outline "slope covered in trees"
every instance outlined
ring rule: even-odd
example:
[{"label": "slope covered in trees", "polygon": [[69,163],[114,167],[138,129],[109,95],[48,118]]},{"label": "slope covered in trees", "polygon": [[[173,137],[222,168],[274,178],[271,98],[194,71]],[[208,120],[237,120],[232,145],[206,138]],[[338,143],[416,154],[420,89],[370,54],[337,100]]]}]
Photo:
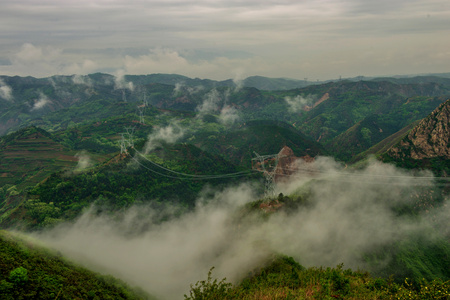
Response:
[{"label": "slope covered in trees", "polygon": [[50,250],[44,248],[38,244],[36,240],[27,239],[5,231],[0,231],[0,297],[5,300],[14,299],[154,299],[141,290],[134,290],[122,282],[110,276],[97,274],[71,262]]}]

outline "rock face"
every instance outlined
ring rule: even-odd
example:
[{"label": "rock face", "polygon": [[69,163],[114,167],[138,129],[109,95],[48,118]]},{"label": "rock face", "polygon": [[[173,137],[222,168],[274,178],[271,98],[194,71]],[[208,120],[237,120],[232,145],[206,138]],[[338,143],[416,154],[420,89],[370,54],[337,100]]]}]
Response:
[{"label": "rock face", "polygon": [[[304,174],[310,175],[314,175],[317,171],[312,163],[316,160],[312,157],[308,155],[300,157],[296,157],[292,149],[288,146],[284,146],[281,151],[277,154],[265,159],[263,165],[261,162],[257,162],[252,165],[252,168],[261,172],[274,178],[275,182],[279,182],[287,180],[293,175],[300,172]],[[276,161],[278,156],[278,162]]]},{"label": "rock face", "polygon": [[311,169],[311,165],[310,163],[314,162],[314,158],[308,155],[301,157],[296,157],[292,149],[286,146],[285,145],[278,154],[279,159],[277,166],[275,170],[275,181],[281,181],[286,179],[290,176],[302,169],[302,170]]},{"label": "rock face", "polygon": [[450,98],[433,111],[429,116],[425,118],[415,127],[411,130],[407,136],[400,141],[400,143],[390,148],[386,153],[391,157],[399,159],[405,158],[422,159],[440,157],[450,159]]}]

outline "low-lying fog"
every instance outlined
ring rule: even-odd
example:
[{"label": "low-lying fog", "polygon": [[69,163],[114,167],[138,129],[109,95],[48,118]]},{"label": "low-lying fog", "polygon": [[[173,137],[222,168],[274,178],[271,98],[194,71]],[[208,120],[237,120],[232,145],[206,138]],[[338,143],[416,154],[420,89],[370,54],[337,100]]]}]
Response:
[{"label": "low-lying fog", "polygon": [[331,159],[322,157],[315,160],[314,165],[300,166],[299,172],[288,181],[278,186],[277,190],[285,195],[307,190],[311,204],[300,208],[294,213],[277,212],[265,221],[250,216],[240,219],[245,204],[259,199],[255,188],[246,183],[228,188],[211,196],[200,196],[195,210],[170,219],[170,221],[160,222],[161,214],[176,213],[177,207],[167,207],[161,210],[142,205],[133,207],[119,216],[98,215],[92,208],[74,222],[40,234],[39,238],[68,257],[81,262],[93,270],[109,273],[164,299],[181,299],[193,283],[205,279],[209,269],[214,266],[213,277],[236,282],[264,261],[270,253],[276,252],[292,256],[303,266],[335,266],[341,263],[347,268],[365,267],[361,253],[377,246],[392,243],[405,234],[426,230],[444,221],[449,212],[449,205],[440,206],[439,212],[433,212],[431,205],[421,218],[398,217],[392,208],[405,202],[418,201],[417,194],[434,197],[432,179],[430,173],[412,174],[375,161],[362,170],[346,170]]}]

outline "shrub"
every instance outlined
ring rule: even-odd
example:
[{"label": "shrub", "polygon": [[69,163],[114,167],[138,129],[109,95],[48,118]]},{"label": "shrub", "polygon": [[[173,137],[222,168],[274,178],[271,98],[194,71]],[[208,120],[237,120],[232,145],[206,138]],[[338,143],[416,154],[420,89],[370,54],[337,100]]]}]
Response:
[{"label": "shrub", "polygon": [[10,282],[17,286],[25,284],[28,280],[28,270],[23,267],[18,267],[10,272],[9,279]]},{"label": "shrub", "polygon": [[193,286],[191,284],[190,296],[184,295],[185,300],[189,300],[218,299],[226,299],[231,290],[232,284],[225,282],[226,278],[223,278],[219,283],[216,279],[212,280],[211,274],[214,267],[209,270],[207,280],[199,281]]}]

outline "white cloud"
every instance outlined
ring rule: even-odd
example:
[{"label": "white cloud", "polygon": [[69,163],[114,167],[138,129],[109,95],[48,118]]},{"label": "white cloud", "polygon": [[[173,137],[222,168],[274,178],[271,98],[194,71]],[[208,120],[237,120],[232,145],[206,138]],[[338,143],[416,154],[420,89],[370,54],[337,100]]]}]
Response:
[{"label": "white cloud", "polygon": [[0,81],[0,97],[6,100],[11,101],[13,100],[12,92],[12,88],[5,83],[1,78]]},{"label": "white cloud", "polygon": [[127,82],[124,77],[125,75],[125,71],[123,70],[117,70],[115,74],[115,89],[128,89],[131,91],[135,90],[134,89],[134,85],[133,82]]},{"label": "white cloud", "polygon": [[[74,75],[72,74],[83,75],[97,71],[100,67],[97,63],[89,59],[75,58],[65,54],[62,49],[56,48],[49,46],[43,47],[34,45],[30,43],[25,43],[20,47],[19,51],[10,57],[11,63],[10,65],[0,66],[0,72],[12,75],[29,75],[37,77],[47,77],[55,75]],[[80,62],[73,59],[77,60],[80,59]]]},{"label": "white cloud", "polygon": [[208,113],[213,113],[218,112],[221,107],[222,107],[224,100],[222,96],[217,89],[212,89],[211,91],[206,94],[205,95],[202,104],[197,107],[197,111],[201,114],[200,115]]},{"label": "white cloud", "polygon": [[170,143],[174,143],[183,137],[185,133],[185,129],[184,129],[176,122],[174,122],[165,127],[155,128],[153,132],[149,135],[146,143],[144,147],[144,153],[149,153],[157,147],[161,145],[161,142]]},{"label": "white cloud", "polygon": [[33,106],[31,110],[33,110],[32,111],[41,109],[49,103],[51,102],[45,94],[41,93],[40,94],[39,98],[34,100]]},{"label": "white cloud", "polygon": [[243,81],[245,78],[244,74],[244,70],[241,68],[236,70],[235,71],[235,76],[233,77],[233,81],[236,86],[235,91],[236,92],[240,90],[243,86]]},{"label": "white cloud", "polygon": [[[339,1],[223,1],[152,1],[151,5],[144,1],[98,1],[94,3],[50,0],[45,2],[4,0],[1,5],[3,14],[0,23],[0,61],[11,60],[11,65],[0,65],[0,74],[46,76],[57,74],[74,74],[98,71],[113,72],[117,69],[123,69],[128,74],[177,73],[193,77],[220,79],[235,78],[235,70],[243,69],[250,75],[260,75],[272,77],[314,78],[329,79],[345,76],[389,74],[407,72],[446,72],[450,67],[448,57],[448,42],[444,37],[449,34],[450,5],[448,1],[441,0],[425,1],[380,1],[375,5],[363,0]],[[194,59],[182,54],[196,51],[214,53],[212,56]],[[389,62],[380,66],[378,61],[384,59],[386,52],[395,52]],[[249,54],[245,59],[223,54],[232,51]],[[372,53],[375,60],[357,59],[361,54]],[[413,60],[404,58],[402,51],[408,51]],[[127,45],[128,49],[116,48],[118,44]],[[148,54],[140,55],[143,49],[151,49]],[[332,62],[346,62],[334,67]],[[21,50],[16,48],[25,42]],[[427,59],[419,59],[425,53]]]},{"label": "white cloud", "polygon": [[289,107],[289,111],[295,113],[305,109],[307,107],[311,107],[314,103],[314,97],[310,95],[304,97],[300,95],[296,95],[298,96],[292,97],[288,96],[284,98],[285,102],[287,103]]},{"label": "white cloud", "polygon": [[89,155],[86,151],[83,151],[77,154],[74,156],[78,158],[78,162],[76,167],[75,167],[74,171],[81,171],[90,167],[93,166],[93,163]]},{"label": "white cloud", "polygon": [[[318,158],[311,167],[315,172],[300,170],[282,190],[286,195],[294,191],[309,190],[310,204],[288,214],[280,212],[262,220],[251,215],[241,219],[244,204],[258,199],[254,187],[246,184],[228,188],[221,192],[207,192],[199,198],[195,210],[161,223],[160,215],[171,215],[172,210],[157,210],[144,206],[138,206],[119,216],[101,216],[88,212],[74,223],[61,226],[40,236],[47,244],[99,271],[110,273],[159,296],[176,300],[189,291],[189,284],[204,279],[210,267],[216,267],[213,276],[236,282],[264,260],[269,253],[282,253],[292,256],[305,266],[335,266],[342,263],[354,269],[367,267],[361,254],[381,246],[386,246],[412,233],[427,233],[431,228],[429,221],[432,217],[434,224],[442,224],[443,233],[448,232],[448,203],[436,211],[432,209],[413,219],[400,217],[392,210],[398,205],[411,204],[419,192],[427,195],[432,187],[431,179],[415,178],[406,171],[399,170],[390,165],[374,162],[366,169],[355,171],[346,170],[330,158]],[[421,176],[430,176],[426,172]]]},{"label": "white cloud", "polygon": [[99,65],[95,62],[89,59],[85,59],[80,63],[75,63],[75,62],[64,67],[62,73],[66,74],[70,74],[83,75],[92,73],[98,70],[99,69]]},{"label": "white cloud", "polygon": [[227,125],[231,125],[239,121],[240,119],[239,111],[234,107],[232,106],[224,106],[221,110],[220,114],[219,119],[223,124]]},{"label": "white cloud", "polygon": [[92,82],[90,78],[88,76],[78,75],[73,75],[72,78],[73,83],[76,84],[81,85],[92,86]]}]

